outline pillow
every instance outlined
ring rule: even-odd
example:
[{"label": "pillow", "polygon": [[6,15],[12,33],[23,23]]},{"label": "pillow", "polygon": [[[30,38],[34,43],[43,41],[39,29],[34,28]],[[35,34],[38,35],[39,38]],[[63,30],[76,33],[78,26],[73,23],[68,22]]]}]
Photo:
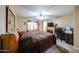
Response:
[{"label": "pillow", "polygon": [[22,32],[19,32],[19,39],[22,40],[25,38],[29,37],[28,33],[24,31],[20,31]]}]

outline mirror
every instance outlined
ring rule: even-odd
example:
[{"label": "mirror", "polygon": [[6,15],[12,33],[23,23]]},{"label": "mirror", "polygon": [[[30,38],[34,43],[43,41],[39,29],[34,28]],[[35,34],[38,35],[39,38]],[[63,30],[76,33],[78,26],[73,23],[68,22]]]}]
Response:
[{"label": "mirror", "polygon": [[6,8],[6,32],[12,32],[15,28],[15,17],[13,13],[7,5]]}]

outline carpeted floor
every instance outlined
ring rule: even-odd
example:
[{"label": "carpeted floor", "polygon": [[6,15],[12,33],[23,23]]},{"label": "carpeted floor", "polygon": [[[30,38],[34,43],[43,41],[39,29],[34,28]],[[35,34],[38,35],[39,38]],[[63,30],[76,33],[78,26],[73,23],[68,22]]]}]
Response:
[{"label": "carpeted floor", "polygon": [[49,49],[44,52],[46,53],[68,53],[68,51],[64,48],[58,45],[53,45],[53,46],[49,48]]},{"label": "carpeted floor", "polygon": [[62,41],[60,40],[58,38],[56,43],[58,44],[51,47],[47,50],[46,49],[45,53],[79,53],[79,49],[75,49],[74,46],[70,45],[66,43],[65,42],[65,41],[60,42]]},{"label": "carpeted floor", "polygon": [[69,44],[65,43],[65,41],[60,42],[62,41],[59,39],[57,39],[57,45],[58,45],[64,48],[70,52],[68,53],[79,53],[79,49],[77,49],[73,46]]}]

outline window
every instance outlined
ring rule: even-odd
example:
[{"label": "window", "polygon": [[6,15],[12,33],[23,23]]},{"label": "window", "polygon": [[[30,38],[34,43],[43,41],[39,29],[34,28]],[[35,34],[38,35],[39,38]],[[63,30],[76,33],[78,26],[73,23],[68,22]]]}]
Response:
[{"label": "window", "polygon": [[38,23],[34,22],[28,22],[28,30],[37,30],[38,28]]},{"label": "window", "polygon": [[43,24],[43,30],[46,31],[47,29],[47,21],[44,21]]},{"label": "window", "polygon": [[28,30],[32,29],[31,28],[31,22],[28,22]]}]

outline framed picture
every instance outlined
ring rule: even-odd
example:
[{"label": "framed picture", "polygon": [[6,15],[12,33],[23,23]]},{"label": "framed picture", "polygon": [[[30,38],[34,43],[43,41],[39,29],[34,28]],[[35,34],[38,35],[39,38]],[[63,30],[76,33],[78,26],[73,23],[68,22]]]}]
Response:
[{"label": "framed picture", "polygon": [[12,32],[15,28],[15,16],[8,6],[6,6],[6,32]]}]

